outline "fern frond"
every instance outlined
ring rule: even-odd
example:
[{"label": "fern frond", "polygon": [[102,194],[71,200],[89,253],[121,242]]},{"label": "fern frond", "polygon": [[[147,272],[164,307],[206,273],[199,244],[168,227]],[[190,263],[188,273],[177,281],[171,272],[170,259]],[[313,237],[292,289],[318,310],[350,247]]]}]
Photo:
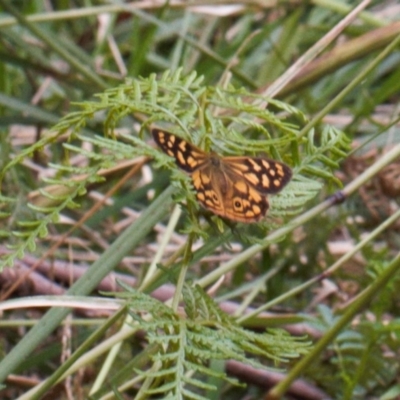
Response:
[{"label": "fern frond", "polygon": [[[285,210],[297,210],[301,202],[308,199],[318,191],[317,185],[300,186],[304,182],[299,174],[335,180],[332,171],[348,150],[348,140],[343,133],[332,128],[325,128],[318,139],[318,145],[312,131],[300,144],[297,139],[299,131],[292,121],[306,119],[300,111],[277,100],[265,99],[261,96],[249,93],[243,88],[237,89],[230,85],[227,89],[203,86],[202,78],[193,73],[185,77],[180,69],[173,73],[167,71],[158,80],[156,75],[127,81],[96,96],[96,101],[75,104],[79,110],[68,115],[59,122],[50,133],[46,133],[38,142],[16,155],[0,173],[0,179],[12,168],[41,149],[58,141],[61,135],[66,135],[68,140],[63,140],[63,149],[67,157],[62,164],[49,163],[56,177],[42,179],[51,187],[38,188],[43,200],[30,207],[31,216],[24,220],[40,220],[40,227],[26,224],[21,235],[16,234],[20,228],[12,226],[10,230],[15,252],[21,255],[26,247],[24,243],[17,244],[22,240],[28,240],[31,244],[45,232],[47,225],[56,221],[65,208],[79,206],[78,197],[85,194],[87,186],[94,182],[100,182],[99,170],[111,167],[120,160],[129,159],[133,156],[148,156],[154,158],[157,166],[164,166],[173,171],[172,180],[180,189],[176,201],[185,200],[191,213],[190,219],[195,220],[194,212],[198,207],[189,179],[178,170],[170,158],[148,145],[143,139],[144,130],[151,125],[161,125],[207,150],[221,149],[223,153],[240,155],[244,153],[267,152],[272,158],[281,159],[291,165],[295,164],[293,181],[286,190],[273,198],[275,215],[285,215]],[[116,129],[123,120],[140,117],[141,128],[138,134],[119,134]],[[104,136],[96,135],[87,128],[93,123],[104,125]],[[85,164],[73,165],[68,157],[71,153],[85,159]],[[262,100],[277,109],[279,113],[274,113],[268,108],[262,108],[252,100]],[[0,256],[0,267],[3,260],[8,266],[16,256],[14,255]],[[205,235],[194,224],[187,232]],[[9,203],[4,215],[13,214]]]},{"label": "fern frond", "polygon": [[[250,365],[257,368],[266,368],[261,362],[254,358],[249,358],[248,354],[270,360],[276,363],[285,362],[306,352],[310,345],[301,338],[293,338],[284,331],[276,329],[261,334],[246,330],[236,323],[234,319],[222,311],[214,301],[199,287],[192,287],[184,286],[183,296],[185,315],[175,313],[164,304],[142,293],[131,291],[116,295],[127,299],[131,314],[136,314],[135,320],[139,322],[140,328],[146,331],[149,343],[158,347],[159,351],[152,356],[153,367],[146,371],[136,371],[141,377],[151,383],[146,391],[146,395],[165,394],[160,399],[174,398],[187,399],[195,398],[203,399],[200,393],[204,390],[215,390],[214,386],[205,383],[204,376],[225,379],[234,384],[239,384],[236,380],[229,379],[225,374],[212,370],[208,365],[210,360],[226,360],[233,359]],[[143,312],[146,318],[142,318]]]}]

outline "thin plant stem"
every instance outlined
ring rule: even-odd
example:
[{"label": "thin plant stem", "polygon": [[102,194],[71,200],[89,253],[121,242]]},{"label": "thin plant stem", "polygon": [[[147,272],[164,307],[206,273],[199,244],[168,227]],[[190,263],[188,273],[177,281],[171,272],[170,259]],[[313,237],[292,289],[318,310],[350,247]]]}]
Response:
[{"label": "thin plant stem", "polygon": [[271,308],[275,305],[281,303],[289,298],[298,294],[323,279],[325,279],[342,266],[347,261],[351,258],[367,244],[377,237],[381,233],[385,231],[388,227],[400,218],[400,210],[399,210],[357,244],[353,249],[345,254],[321,274],[300,285],[258,308],[236,320],[240,323],[242,323],[256,315]]},{"label": "thin plant stem", "polygon": [[377,279],[373,281],[371,285],[363,291],[360,295],[347,309],[342,316],[324,335],[315,346],[311,352],[309,353],[292,368],[286,377],[275,386],[266,396],[264,400],[270,400],[281,399],[283,395],[288,389],[293,381],[299,376],[303,374],[306,370],[315,360],[318,356],[353,319],[385,286],[398,272],[400,267],[400,252],[397,255]]},{"label": "thin plant stem", "polygon": [[297,136],[299,139],[306,135],[309,131],[322,121],[323,117],[330,112],[334,108],[342,103],[344,98],[366,79],[366,78],[377,66],[381,64],[384,59],[399,45],[400,41],[400,34],[371,62],[371,63],[364,68],[354,80],[350,83],[328,104],[307,124],[301,129]]}]

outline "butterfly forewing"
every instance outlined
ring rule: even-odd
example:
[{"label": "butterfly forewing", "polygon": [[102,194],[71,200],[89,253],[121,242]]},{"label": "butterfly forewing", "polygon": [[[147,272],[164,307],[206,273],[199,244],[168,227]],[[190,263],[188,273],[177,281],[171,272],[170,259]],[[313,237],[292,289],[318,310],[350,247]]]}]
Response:
[{"label": "butterfly forewing", "polygon": [[192,173],[203,165],[207,158],[207,154],[195,146],[177,136],[159,129],[152,129],[152,134],[155,141],[160,148],[168,155],[174,158],[178,167],[189,173]]},{"label": "butterfly forewing", "polygon": [[275,194],[282,190],[285,185],[289,182],[292,176],[292,171],[288,166],[280,162],[260,157],[224,157],[222,160],[227,168],[242,176],[248,183],[260,192],[264,194]]}]

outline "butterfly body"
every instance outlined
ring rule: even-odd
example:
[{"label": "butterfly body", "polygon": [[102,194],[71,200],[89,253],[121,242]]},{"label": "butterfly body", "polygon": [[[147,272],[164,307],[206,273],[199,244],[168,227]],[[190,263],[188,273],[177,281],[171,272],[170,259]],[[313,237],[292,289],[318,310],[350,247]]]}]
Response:
[{"label": "butterfly body", "polygon": [[207,153],[188,142],[168,132],[158,129],[153,129],[152,133],[155,141],[166,154],[174,158],[177,166],[191,175],[197,199],[205,208],[220,216],[239,222],[249,223],[261,220],[267,213],[269,206],[267,195],[277,193],[290,181],[292,174],[291,169],[283,163],[261,157],[222,157],[213,152]]}]

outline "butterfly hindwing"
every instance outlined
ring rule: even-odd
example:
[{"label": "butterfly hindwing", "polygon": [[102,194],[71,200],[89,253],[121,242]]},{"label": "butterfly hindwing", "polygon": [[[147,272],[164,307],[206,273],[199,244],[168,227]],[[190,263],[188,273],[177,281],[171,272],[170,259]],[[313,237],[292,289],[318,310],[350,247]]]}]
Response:
[{"label": "butterfly hindwing", "polygon": [[252,222],[256,222],[263,218],[267,212],[269,207],[269,203],[267,197],[259,192],[239,176],[228,171],[223,171],[222,169],[212,170],[212,163],[209,166],[194,172],[192,176],[193,184],[196,191],[196,197],[202,206],[216,214],[234,221],[247,223]]}]

